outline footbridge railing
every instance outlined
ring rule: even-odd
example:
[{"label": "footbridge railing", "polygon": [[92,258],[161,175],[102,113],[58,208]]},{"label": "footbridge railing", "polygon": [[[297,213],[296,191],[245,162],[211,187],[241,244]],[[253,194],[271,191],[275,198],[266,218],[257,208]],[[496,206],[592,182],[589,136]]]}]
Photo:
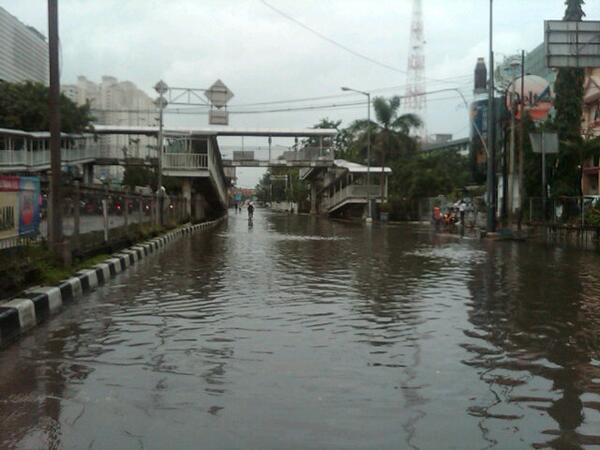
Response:
[{"label": "footbridge railing", "polygon": [[211,182],[212,182],[219,196],[219,199],[222,205],[227,206],[228,204],[228,195],[224,172],[221,157],[218,151],[214,151],[212,145],[208,150],[208,168]]},{"label": "footbridge railing", "polygon": [[341,207],[347,204],[367,204],[367,200],[370,195],[371,200],[381,201],[381,193],[380,186],[374,185],[369,186],[365,185],[347,185],[347,186],[337,191],[330,197],[323,197],[320,206],[322,212],[332,212]]},{"label": "footbridge railing", "polygon": [[195,153],[165,153],[163,156],[163,168],[176,170],[179,169],[208,169],[209,167],[207,154]]},{"label": "footbridge railing", "polygon": [[[50,150],[8,150],[0,148],[0,170],[15,170],[21,168],[28,170],[40,170],[49,167],[50,163]],[[65,148],[61,149],[61,159],[63,163],[73,163],[91,161],[98,157],[98,150],[95,148],[87,148]]]}]

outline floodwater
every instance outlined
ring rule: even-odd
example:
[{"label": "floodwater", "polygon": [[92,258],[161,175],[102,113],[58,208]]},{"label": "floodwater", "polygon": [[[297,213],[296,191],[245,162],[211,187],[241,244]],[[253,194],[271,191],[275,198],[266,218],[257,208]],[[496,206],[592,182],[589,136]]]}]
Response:
[{"label": "floodwater", "polygon": [[244,215],[232,213],[227,224],[205,234],[182,238],[72,306],[0,353],[0,448],[172,449],[451,449],[600,448],[600,257],[596,254],[530,244],[487,242],[432,234],[428,229],[411,226],[367,227],[312,218],[270,214],[258,209],[251,229]]}]

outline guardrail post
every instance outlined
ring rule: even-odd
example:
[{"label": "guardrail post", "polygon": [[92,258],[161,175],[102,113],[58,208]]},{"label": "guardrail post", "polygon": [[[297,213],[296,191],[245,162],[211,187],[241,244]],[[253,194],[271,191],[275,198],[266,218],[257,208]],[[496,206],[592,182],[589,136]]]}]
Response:
[{"label": "guardrail post", "polygon": [[129,223],[129,199],[127,195],[125,195],[123,196],[124,202],[124,224],[126,228],[128,227]]},{"label": "guardrail post", "polygon": [[80,242],[80,196],[80,184],[79,180],[75,180],[73,186],[74,184],[73,205],[73,214],[74,225],[73,232],[71,240],[72,244],[72,249],[76,249],[79,250]]},{"label": "guardrail post", "polygon": [[143,199],[143,195],[140,194],[139,199],[138,211],[139,217],[139,223],[142,224],[143,222]]},{"label": "guardrail post", "polygon": [[533,200],[531,197],[529,200],[529,219],[530,225],[533,221]]},{"label": "guardrail post", "polygon": [[157,199],[154,195],[151,200],[151,216],[153,225],[158,225],[158,204]]},{"label": "guardrail post", "polygon": [[109,227],[108,208],[108,199],[104,198],[102,201],[103,224],[104,236],[104,241],[108,243],[108,231]]}]

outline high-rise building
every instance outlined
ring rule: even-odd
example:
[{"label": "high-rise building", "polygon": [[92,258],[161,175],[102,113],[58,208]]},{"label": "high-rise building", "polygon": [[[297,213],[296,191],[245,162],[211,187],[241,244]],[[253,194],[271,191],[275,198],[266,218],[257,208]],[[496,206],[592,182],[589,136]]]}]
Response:
[{"label": "high-rise building", "polygon": [[526,74],[537,75],[545,79],[553,86],[556,80],[557,75],[557,71],[546,66],[545,53],[545,47],[544,43],[542,43],[531,51],[527,53],[525,61],[525,70]]},{"label": "high-rise building", "polygon": [[0,80],[11,82],[19,82],[30,81],[39,82],[47,86],[49,82],[48,67],[48,45],[45,37],[36,29],[23,23],[0,6]]},{"label": "high-rise building", "polygon": [[[146,126],[157,125],[158,112],[152,98],[130,81],[120,81],[112,76],[103,76],[101,82],[97,84],[89,80],[84,76],[79,76],[76,84],[61,85],[61,91],[79,105],[84,105],[87,101],[91,106],[91,112],[96,124],[129,126]],[[110,135],[102,138],[107,157],[114,157],[143,158],[156,157],[156,139],[142,136],[134,139],[126,135]],[[114,179],[119,179],[122,174],[122,168],[114,168],[108,173],[99,174],[99,176],[109,176]]]}]

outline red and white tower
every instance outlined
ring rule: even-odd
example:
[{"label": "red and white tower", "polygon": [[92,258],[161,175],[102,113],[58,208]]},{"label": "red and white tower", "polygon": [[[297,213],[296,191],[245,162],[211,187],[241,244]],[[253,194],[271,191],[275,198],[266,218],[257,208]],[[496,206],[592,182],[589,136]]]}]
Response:
[{"label": "red and white tower", "polygon": [[427,108],[425,69],[425,43],[422,4],[422,0],[413,0],[413,6],[407,68],[407,83],[405,97],[403,104],[403,108],[408,112],[416,113],[423,121],[423,126],[416,133],[424,140],[426,137],[426,127],[424,122]]}]

